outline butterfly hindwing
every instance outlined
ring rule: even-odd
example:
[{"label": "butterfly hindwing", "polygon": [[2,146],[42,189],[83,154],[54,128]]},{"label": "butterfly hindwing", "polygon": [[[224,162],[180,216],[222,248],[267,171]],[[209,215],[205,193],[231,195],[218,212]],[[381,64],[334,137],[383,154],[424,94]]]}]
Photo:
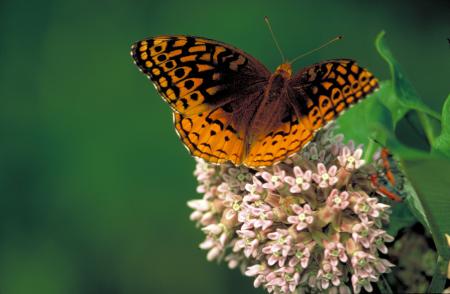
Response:
[{"label": "butterfly hindwing", "polygon": [[274,124],[275,127],[269,132],[264,134],[255,140],[244,162],[245,165],[254,167],[271,165],[297,152],[312,139],[313,135],[312,131],[305,127],[305,118],[297,114],[295,110],[291,105],[287,104],[281,116],[279,122]]},{"label": "butterfly hindwing", "polygon": [[352,60],[341,59],[339,60],[332,60],[316,64],[302,69],[292,80],[290,84],[296,98],[301,115],[308,118],[306,127],[314,131],[319,129],[337,117],[346,109],[359,101],[378,88],[378,81],[370,72],[359,66]]},{"label": "butterfly hindwing", "polygon": [[245,129],[240,128],[238,125],[232,123],[231,114],[219,107],[211,111],[188,116],[175,112],[174,117],[175,127],[181,139],[185,145],[190,151],[192,155],[202,158],[210,162],[219,163],[230,161],[237,165],[241,164],[245,141]]}]

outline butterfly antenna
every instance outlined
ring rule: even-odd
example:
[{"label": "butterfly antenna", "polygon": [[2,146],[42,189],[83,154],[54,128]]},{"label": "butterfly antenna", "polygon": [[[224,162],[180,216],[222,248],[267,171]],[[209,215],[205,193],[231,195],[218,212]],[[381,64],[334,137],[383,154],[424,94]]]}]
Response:
[{"label": "butterfly antenna", "polygon": [[282,58],[282,59],[283,64],[286,60],[286,59],[277,40],[273,31],[268,17],[266,16],[265,15],[264,20],[266,23],[270,32],[274,42]]},{"label": "butterfly antenna", "polygon": [[292,64],[298,60],[319,50],[339,40],[343,39],[343,36],[340,35],[327,42],[317,48],[316,48],[298,56],[291,61],[290,60],[290,64]]}]

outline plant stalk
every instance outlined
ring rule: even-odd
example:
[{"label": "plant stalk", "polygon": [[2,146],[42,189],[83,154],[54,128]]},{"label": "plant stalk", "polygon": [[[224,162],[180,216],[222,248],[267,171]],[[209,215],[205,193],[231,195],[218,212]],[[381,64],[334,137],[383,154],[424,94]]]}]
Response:
[{"label": "plant stalk", "polygon": [[435,142],[435,137],[433,127],[430,118],[424,112],[418,111],[417,112],[418,116],[420,121],[422,125],[422,127],[428,140],[430,146],[433,146],[434,140]]}]

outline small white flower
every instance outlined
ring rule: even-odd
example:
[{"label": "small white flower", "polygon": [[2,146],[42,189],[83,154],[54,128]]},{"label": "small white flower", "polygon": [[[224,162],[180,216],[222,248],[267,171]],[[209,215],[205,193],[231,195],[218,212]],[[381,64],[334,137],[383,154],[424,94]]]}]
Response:
[{"label": "small white flower", "polygon": [[335,185],[338,180],[337,175],[336,177],[337,172],[337,168],[334,164],[327,170],[324,164],[322,163],[318,163],[317,166],[317,173],[312,174],[312,179],[318,184],[320,188],[325,188]]},{"label": "small white flower", "polygon": [[310,183],[312,178],[312,171],[308,170],[304,172],[302,170],[299,166],[294,166],[293,171],[295,177],[287,176],[283,180],[290,185],[290,192],[295,193],[299,193],[303,191],[305,191],[309,189],[311,185]]},{"label": "small white flower", "polygon": [[357,169],[365,163],[365,161],[361,159],[363,152],[364,151],[360,148],[357,149],[353,152],[346,146],[342,148],[341,155],[338,156],[338,160],[341,166],[351,171]]}]

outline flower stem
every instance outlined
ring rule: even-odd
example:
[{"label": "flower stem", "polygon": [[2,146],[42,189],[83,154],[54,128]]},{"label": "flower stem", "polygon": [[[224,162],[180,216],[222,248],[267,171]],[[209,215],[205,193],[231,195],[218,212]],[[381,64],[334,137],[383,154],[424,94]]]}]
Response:
[{"label": "flower stem", "polygon": [[364,152],[364,158],[363,158],[366,163],[370,163],[376,148],[375,149],[375,144],[376,144],[375,140],[371,139],[369,139],[367,147],[366,152]]},{"label": "flower stem", "polygon": [[381,293],[386,294],[393,294],[393,292],[390,286],[384,276],[385,275],[382,275],[377,283],[377,285]]},{"label": "flower stem", "polygon": [[429,118],[426,113],[419,111],[417,111],[417,113],[423,129],[430,145],[431,146],[433,145],[435,138],[434,134],[433,127]]}]

